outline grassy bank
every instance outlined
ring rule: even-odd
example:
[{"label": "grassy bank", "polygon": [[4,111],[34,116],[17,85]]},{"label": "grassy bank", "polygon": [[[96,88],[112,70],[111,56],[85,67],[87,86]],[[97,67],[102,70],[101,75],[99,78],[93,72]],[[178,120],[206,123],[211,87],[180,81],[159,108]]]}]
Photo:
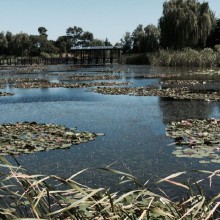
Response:
[{"label": "grassy bank", "polygon": [[[125,173],[107,168],[103,169],[111,175],[117,175],[121,176],[121,184],[130,182],[134,185],[133,189],[126,192],[111,192],[107,189],[103,188],[93,189],[80,184],[75,181],[76,176],[82,173],[83,171],[73,175],[67,179],[56,176],[32,175],[26,170],[20,167],[13,166],[6,161],[4,157],[0,157],[1,177],[1,188],[0,201],[1,205],[0,212],[0,218],[5,220],[20,219],[75,219],[79,220],[90,219],[107,219],[119,219],[130,219],[134,220],[139,219],[159,219],[163,220],[168,219],[192,219],[196,220],[207,219],[216,219],[220,217],[219,208],[220,203],[219,201],[220,193],[211,199],[205,196],[198,184],[190,185],[181,183],[174,180],[180,176],[186,174],[185,172],[176,173],[160,180],[157,184],[171,184],[174,188],[179,187],[185,190],[185,193],[179,201],[173,201],[159,188],[160,194],[154,192],[147,188],[147,183],[143,184],[133,176]],[[214,178],[219,178],[219,171],[214,172],[206,172],[210,181]]]},{"label": "grassy bank", "polygon": [[166,66],[187,67],[219,67],[220,65],[220,47],[219,45],[214,48],[215,49],[207,48],[199,51],[191,49],[192,48],[186,48],[180,51],[165,50],[161,50],[157,52],[153,53],[139,54],[128,54],[123,56],[122,59],[122,63],[126,64],[141,65]]}]

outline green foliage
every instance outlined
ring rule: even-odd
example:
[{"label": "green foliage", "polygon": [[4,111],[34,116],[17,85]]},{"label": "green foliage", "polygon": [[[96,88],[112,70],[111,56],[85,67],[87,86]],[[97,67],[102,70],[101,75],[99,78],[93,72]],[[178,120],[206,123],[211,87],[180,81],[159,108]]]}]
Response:
[{"label": "green foliage", "polygon": [[215,50],[213,51],[220,53],[220,44],[216,44],[218,45],[215,45],[213,49]]},{"label": "green foliage", "polygon": [[159,24],[161,31],[161,45],[165,48],[171,48],[178,49],[186,47],[205,47],[207,39],[211,31],[214,26],[215,21],[213,12],[209,8],[208,2],[200,3],[196,0],[171,0],[164,2],[163,7],[163,16],[159,19]]},{"label": "green foliage", "polygon": [[3,31],[2,33],[1,31],[0,36],[0,54],[3,55],[5,51],[8,47],[8,41]]},{"label": "green foliage", "polygon": [[148,65],[150,64],[148,55],[145,53],[143,54],[128,54],[123,56],[123,58],[122,63],[126,64],[137,65]]},{"label": "green foliage", "polygon": [[29,35],[25,33],[21,33],[23,32],[20,33],[15,35],[14,38],[14,46],[15,54],[18,56],[27,56],[29,52],[30,40]]},{"label": "green foliage", "polygon": [[47,37],[47,33],[46,35],[47,29],[44,27],[39,27],[38,30],[39,34]]},{"label": "green foliage", "polygon": [[127,53],[131,51],[132,47],[132,41],[130,32],[126,32],[124,36],[121,40],[122,47],[123,53]]},{"label": "green foliage", "polygon": [[159,29],[155,26],[153,25],[149,25],[144,28],[143,29],[143,25],[138,25],[136,29],[133,32],[131,36],[130,32],[126,32],[124,36],[121,40],[121,41],[123,48],[123,53],[138,53],[153,52],[158,51],[159,47],[160,33]]},{"label": "green foliage", "polygon": [[147,26],[144,29],[145,33],[141,40],[141,48],[142,52],[153,52],[158,51],[159,47],[160,36],[160,32],[158,28],[152,24]]},{"label": "green foliage", "polygon": [[141,45],[142,47],[141,43],[143,42],[141,42],[144,36],[144,32],[143,25],[140,24],[140,26],[139,24],[133,32],[131,37],[133,42],[132,49],[133,52],[136,53],[141,52]]},{"label": "green foliage", "polygon": [[206,48],[200,51],[194,50],[190,48],[185,48],[183,49],[178,51],[166,50],[161,50],[157,53],[151,53],[149,56],[151,65],[172,66],[185,66],[194,67],[192,66],[199,67],[205,66],[208,67],[219,66],[220,55],[218,52],[214,52],[211,48]]}]

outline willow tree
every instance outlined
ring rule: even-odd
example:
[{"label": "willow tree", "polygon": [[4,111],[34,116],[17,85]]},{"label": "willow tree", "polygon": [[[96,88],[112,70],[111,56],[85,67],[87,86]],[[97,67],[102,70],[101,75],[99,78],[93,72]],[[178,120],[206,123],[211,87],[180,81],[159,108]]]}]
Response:
[{"label": "willow tree", "polygon": [[30,39],[28,34],[24,33],[21,32],[21,33],[16,34],[14,38],[14,44],[16,55],[20,56],[24,57],[23,56],[28,54],[28,52],[30,44]]},{"label": "willow tree", "polygon": [[198,0],[172,0],[164,2],[163,7],[163,15],[159,21],[159,25],[161,32],[161,45],[164,47],[173,48],[178,49],[176,48],[191,47],[205,47],[207,39],[211,31],[214,26],[215,20],[213,12],[211,11],[207,2],[199,3]]}]

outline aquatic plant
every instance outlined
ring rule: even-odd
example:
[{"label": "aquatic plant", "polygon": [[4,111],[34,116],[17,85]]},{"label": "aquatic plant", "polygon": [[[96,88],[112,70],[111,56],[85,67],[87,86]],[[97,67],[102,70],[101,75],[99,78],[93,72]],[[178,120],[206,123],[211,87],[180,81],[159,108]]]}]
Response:
[{"label": "aquatic plant", "polygon": [[35,82],[30,82],[20,83],[12,85],[11,86],[15,88],[23,88],[27,89],[38,88],[83,88],[101,86],[115,86],[115,85],[119,86],[124,85],[128,85],[132,83],[128,82],[102,82],[84,83],[71,83],[73,84],[67,83],[54,83],[46,81],[47,82],[41,81],[37,81]]},{"label": "aquatic plant", "polygon": [[184,48],[181,50],[164,50],[162,49],[157,52],[149,53],[138,55],[140,54],[126,54],[122,59],[122,63],[127,64],[144,64],[156,66],[166,66],[187,67],[210,67],[219,66],[220,54],[218,51],[213,51],[212,49],[208,48],[198,51],[191,48]]},{"label": "aquatic plant", "polygon": [[57,148],[62,149],[68,148],[74,145],[90,141],[95,140],[96,136],[101,135],[105,135],[101,133],[81,132],[78,131],[74,128],[68,128],[64,126],[60,125],[52,124],[39,124],[35,122],[25,122],[21,123],[17,122],[16,124],[4,124],[0,125],[0,135],[1,133],[0,142],[0,155],[9,155],[7,154],[14,155],[24,153],[31,153],[41,151],[45,151],[52,150]]},{"label": "aquatic plant", "polygon": [[166,129],[166,135],[174,139],[175,149],[172,153],[178,157],[195,158],[200,159],[199,163],[209,163],[211,162],[216,163],[220,163],[220,120],[212,118],[213,119],[205,119],[201,120],[197,119],[190,119],[178,121],[174,121],[170,123],[170,124]]},{"label": "aquatic plant", "polygon": [[145,96],[158,96],[166,98],[170,98],[180,100],[201,100],[210,102],[213,101],[219,101],[220,99],[220,92],[198,92],[192,91],[188,88],[187,87],[173,88],[161,88],[141,87],[132,87],[134,88],[128,87],[98,87],[94,89],[89,90],[97,93],[113,95],[124,95]]},{"label": "aquatic plant", "polygon": [[[162,189],[159,188],[160,193],[156,193],[149,189],[147,183],[143,184],[136,178],[132,175],[116,170],[111,169],[110,167],[104,168],[102,170],[108,171],[110,175],[116,174],[121,176],[121,185],[129,182],[134,184],[133,189],[125,192],[111,192],[107,189],[103,188],[94,189],[83,185],[75,181],[75,178],[86,170],[79,172],[66,179],[53,175],[49,176],[41,175],[32,175],[25,169],[21,167],[11,165],[4,157],[0,156],[1,177],[0,198],[1,207],[0,210],[0,217],[5,220],[22,219],[46,219],[50,220],[55,219],[59,220],[70,219],[84,220],[87,219],[114,219],[118,220],[125,219],[144,219],[152,220],[159,219],[163,220],[168,219],[174,219],[184,220],[188,219],[201,220],[217,219],[220,215],[219,210],[220,203],[219,201],[220,193],[212,198],[208,198],[204,193],[198,184],[204,179],[200,179],[191,185],[182,183],[175,179],[187,173],[181,172],[173,174],[158,181],[157,186],[162,183],[169,184],[174,188],[179,187],[185,190],[181,198],[175,201],[169,198]],[[206,171],[211,185],[213,178],[219,178],[219,171],[211,172]]]},{"label": "aquatic plant", "polygon": [[69,78],[72,80],[78,80],[82,81],[93,80],[106,80],[119,79],[120,77],[116,75],[81,75],[77,74],[79,75],[70,76]]}]

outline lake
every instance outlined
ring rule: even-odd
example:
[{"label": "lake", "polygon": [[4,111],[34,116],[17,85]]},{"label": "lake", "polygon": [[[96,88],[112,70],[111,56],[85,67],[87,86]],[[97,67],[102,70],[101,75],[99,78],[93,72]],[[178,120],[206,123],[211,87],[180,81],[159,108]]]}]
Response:
[{"label": "lake", "polygon": [[[200,164],[199,159],[185,158],[177,158],[172,153],[174,146],[168,146],[174,141],[165,135],[165,128],[171,121],[176,120],[192,118],[205,118],[220,117],[219,106],[218,102],[211,103],[202,101],[183,101],[173,100],[157,97],[145,97],[122,95],[105,95],[89,92],[89,88],[60,88],[38,89],[19,89],[11,87],[7,82],[5,91],[15,93],[15,96],[5,97],[0,97],[0,123],[11,123],[27,121],[35,121],[41,123],[55,123],[65,125],[68,127],[76,127],[79,131],[102,132],[106,135],[97,137],[95,141],[73,146],[69,149],[61,150],[57,150],[17,156],[16,160],[33,173],[52,174],[68,177],[73,174],[85,168],[91,168],[77,179],[81,182],[87,184],[93,187],[106,186],[116,186],[118,181],[118,176],[95,169],[111,165],[114,169],[121,170],[133,174],[144,182],[148,180],[152,182],[176,172],[183,171],[188,171],[196,169],[209,170],[218,170],[219,164],[212,163],[208,164]],[[140,77],[147,74],[181,74],[184,76],[196,69],[189,69],[163,68],[147,66],[130,66],[114,65],[116,66],[82,68],[74,71],[62,72],[58,72],[55,68],[48,72],[36,74],[22,74],[12,75],[6,72],[0,74],[1,78],[24,77],[46,79],[52,82],[76,82],[68,80],[68,77],[77,74],[86,74],[91,75],[104,74],[106,69],[114,69],[113,73],[107,71],[106,74],[116,74],[120,76],[119,82],[131,82],[131,87],[153,85],[159,83],[161,79],[147,79]]]}]

